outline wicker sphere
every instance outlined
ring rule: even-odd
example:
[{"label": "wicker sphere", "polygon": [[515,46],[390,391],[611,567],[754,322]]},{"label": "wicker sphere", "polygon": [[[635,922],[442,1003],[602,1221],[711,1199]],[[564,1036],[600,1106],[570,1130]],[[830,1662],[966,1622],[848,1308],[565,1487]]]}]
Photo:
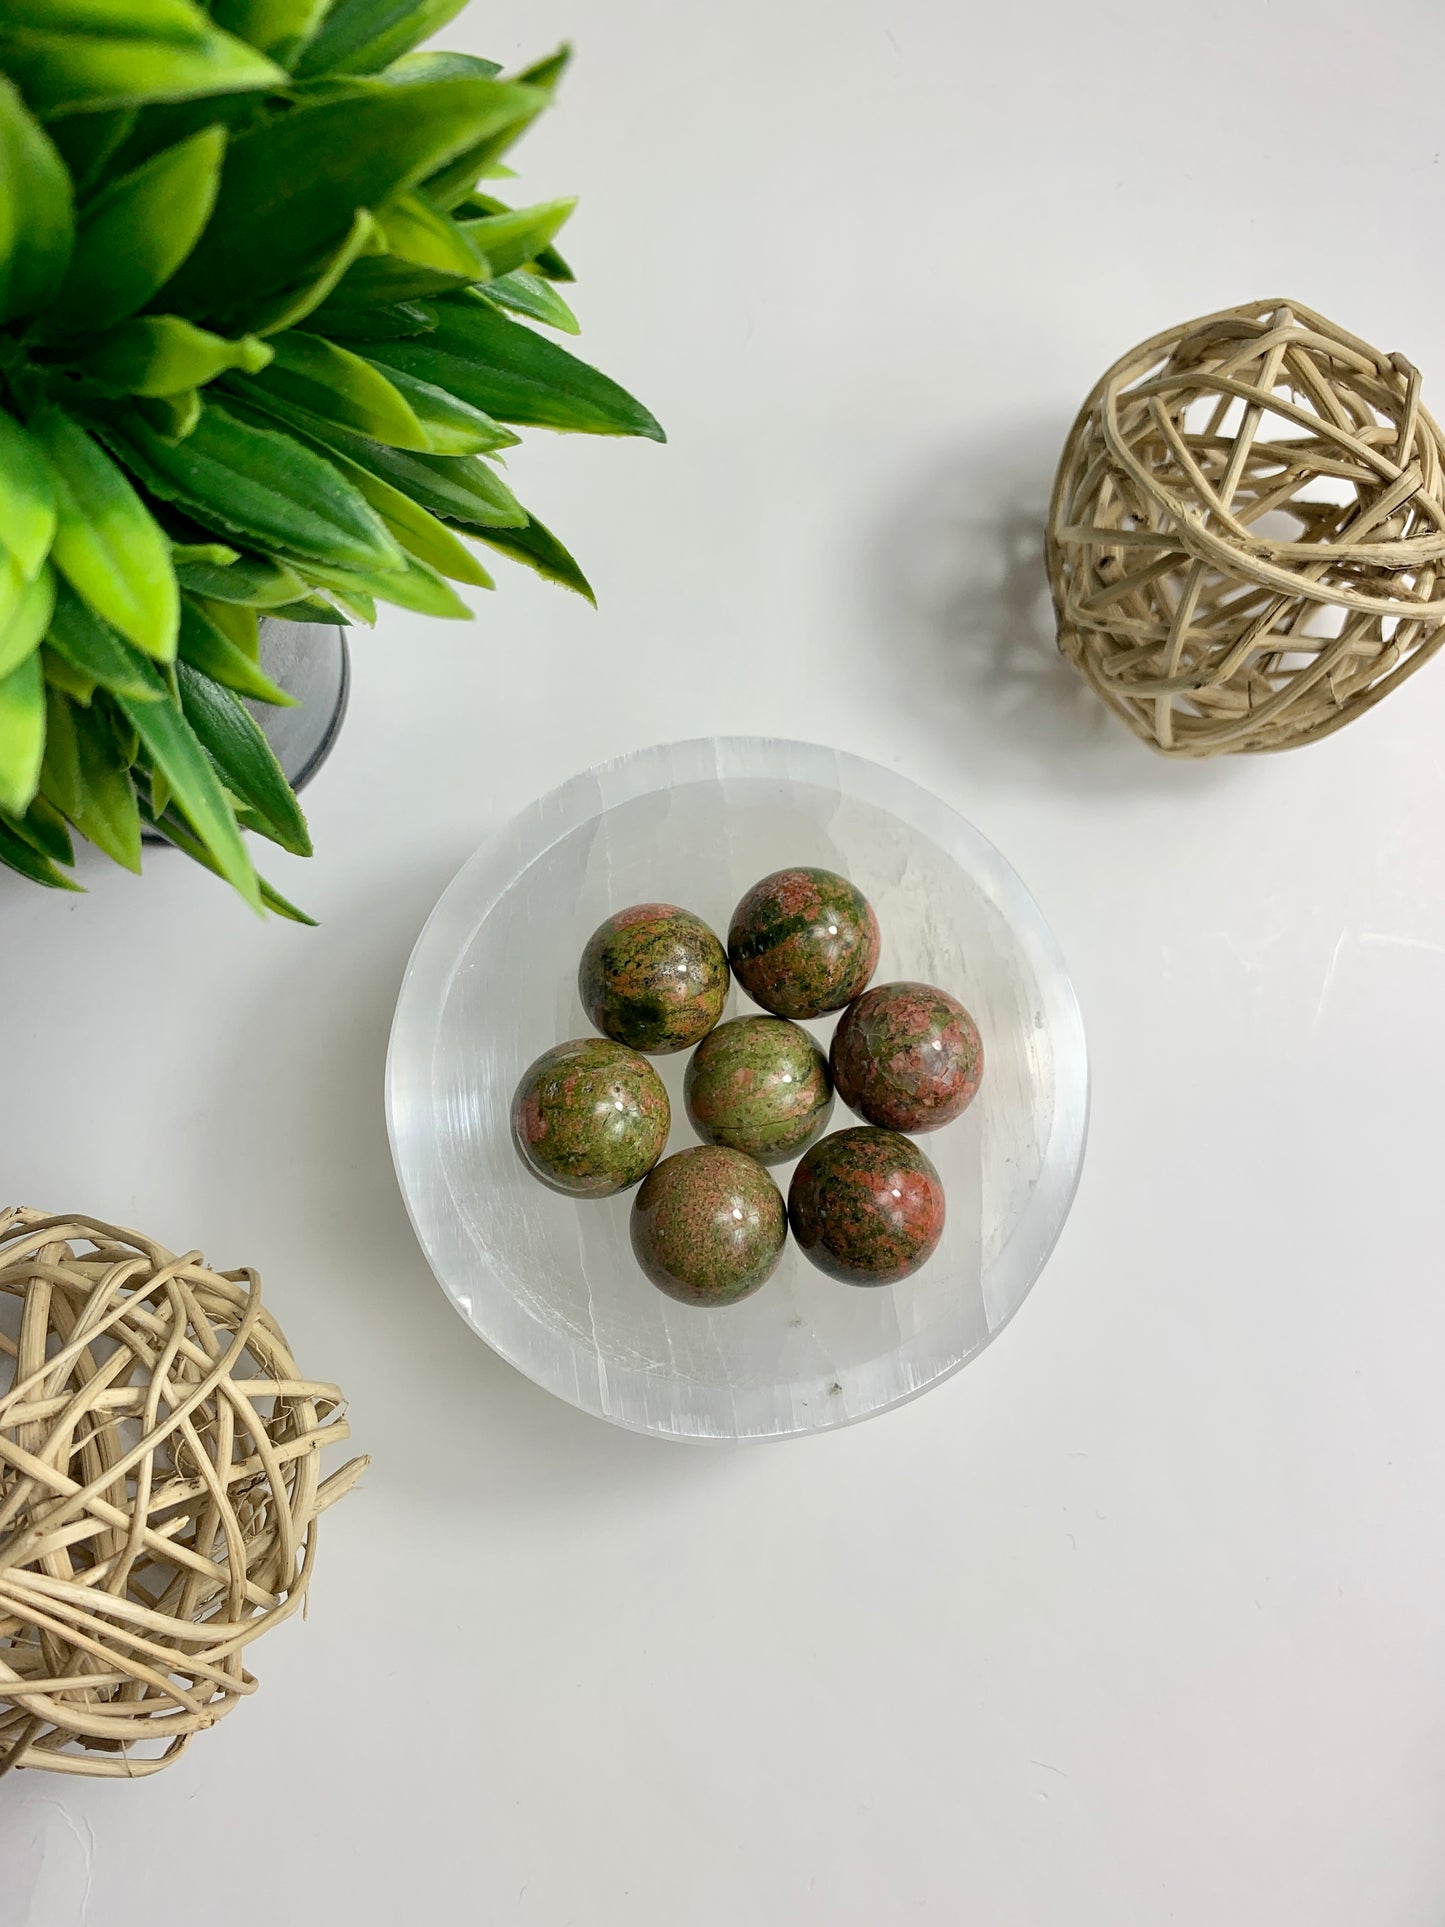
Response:
[{"label": "wicker sphere", "polygon": [[259,1277],[249,1270],[217,1274],[194,1252],[178,1257],[148,1238],[89,1219],[12,1209],[0,1213],[0,1776],[16,1766],[120,1779],[154,1774],[255,1688],[242,1663],[243,1648],[302,1605],[314,1561],[317,1515],[348,1489],[367,1462],[360,1458],[321,1482],[318,1451],[348,1436],[337,1388],[302,1380],[282,1334],[261,1302]]},{"label": "wicker sphere", "polygon": [[1227,751],[1275,751],[1326,736],[1368,709],[1436,651],[1445,632],[1445,511],[1441,430],[1421,405],[1419,372],[1399,354],[1384,354],[1296,302],[1269,301],[1224,311],[1155,336],[1118,361],[1097,384],[1069,435],[1056,479],[1049,518],[1048,567],[1062,651],[1137,735],[1167,754],[1200,757]]}]

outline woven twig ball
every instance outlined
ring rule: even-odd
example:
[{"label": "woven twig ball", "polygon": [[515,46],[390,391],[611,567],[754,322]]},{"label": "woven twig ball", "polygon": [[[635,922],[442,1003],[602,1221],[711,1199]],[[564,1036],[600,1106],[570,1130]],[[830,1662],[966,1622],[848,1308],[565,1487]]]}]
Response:
[{"label": "woven twig ball", "polygon": [[194,1251],[178,1257],[147,1237],[92,1220],[0,1211],[0,1775],[16,1766],[107,1777],[139,1777],[173,1762],[194,1734],[213,1725],[256,1684],[242,1665],[243,1649],[303,1603],[315,1553],[317,1515],[348,1489],[367,1461],[359,1458],[321,1482],[319,1448],[348,1437],[338,1388],[303,1380],[250,1270],[217,1274]]},{"label": "woven twig ball", "polygon": [[1372,706],[1433,654],[1445,633],[1445,536],[1441,430],[1420,403],[1420,375],[1401,355],[1382,353],[1296,302],[1271,301],[1224,311],[1149,339],[1110,368],[1087,401],[1065,445],[1049,512],[1048,567],[1062,651],[1138,735],[1165,753],[1192,757],[1287,748],[1328,735]]}]

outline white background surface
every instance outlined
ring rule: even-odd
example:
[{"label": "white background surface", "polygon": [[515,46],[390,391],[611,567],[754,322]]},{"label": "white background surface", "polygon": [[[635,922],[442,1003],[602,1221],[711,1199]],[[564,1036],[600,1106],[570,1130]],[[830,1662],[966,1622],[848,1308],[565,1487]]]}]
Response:
[{"label": "white background surface", "polygon": [[[374,1471],[326,1525],[310,1615],[252,1651],[262,1690],[158,1781],[90,1786],[29,1774],[0,1786],[0,1919],[6,1927],[235,1927],[260,1919],[637,1927],[981,1922],[990,1927],[1436,1927],[1445,1915],[1441,1176],[1445,1071],[1445,666],[1436,663],[1354,729],[1288,758],[1173,768],[1097,716],[1048,648],[1031,551],[1057,447],[1095,376],[1135,338],[1233,300],[1293,294],[1420,364],[1436,412],[1445,401],[1443,18],[1433,4],[947,5],[941,0],[743,0],[723,10],[598,0],[479,4],[445,38],[517,62],[570,34],[579,52],[560,107],[521,149],[527,193],[585,192],[565,247],[579,270],[584,349],[655,407],[672,446],[530,439],[512,473],[595,575],[601,614],[512,570],[470,630],[392,613],[359,646],[352,718],[308,804],[320,856],[272,868],[325,921],[317,933],[261,924],[179,857],[157,856],[143,885],[95,863],[77,900],[2,884],[6,1198],[131,1221],[223,1264],[255,1263],[307,1369],[342,1382]],[[507,813],[577,769],[636,745],[712,731],[793,733],[895,763],[970,814],[1030,882],[1073,963],[1096,1075],[1090,1161],[1064,1241],[1022,1314],[985,1357],[924,1400],[856,1430],[754,1451],[674,1447],[581,1418],[500,1365],[455,1319],[417,1253],[391,1177],[379,1092],[388,1018],[415,931],[453,869]]]}]

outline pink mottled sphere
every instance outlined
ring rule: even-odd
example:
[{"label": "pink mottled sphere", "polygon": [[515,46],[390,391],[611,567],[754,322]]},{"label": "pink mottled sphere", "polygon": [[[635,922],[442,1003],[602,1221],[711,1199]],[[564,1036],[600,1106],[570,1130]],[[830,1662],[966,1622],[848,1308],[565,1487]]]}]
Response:
[{"label": "pink mottled sphere", "polygon": [[983,1074],[983,1048],[976,1024],[964,1006],[947,992],[921,983],[901,982],[871,988],[850,1005],[837,1026],[830,1052],[836,1092],[846,1105],[880,1128],[912,1134],[936,1129],[958,1117],[976,1096]]}]

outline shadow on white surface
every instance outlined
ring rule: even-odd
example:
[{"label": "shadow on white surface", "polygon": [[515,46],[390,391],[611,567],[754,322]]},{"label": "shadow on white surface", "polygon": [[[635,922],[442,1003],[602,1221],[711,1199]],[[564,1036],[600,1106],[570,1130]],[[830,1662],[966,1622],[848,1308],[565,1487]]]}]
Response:
[{"label": "shadow on white surface", "polygon": [[920,698],[912,705],[918,726],[933,729],[991,775],[1088,793],[1177,791],[1182,781],[1209,786],[1224,780],[1223,767],[1235,759],[1172,767],[1131,736],[1060,654],[1044,562],[1044,535],[1054,470],[1067,423],[1038,423],[1007,438],[966,444],[925,472],[884,518],[865,557],[878,634],[889,639]]}]

